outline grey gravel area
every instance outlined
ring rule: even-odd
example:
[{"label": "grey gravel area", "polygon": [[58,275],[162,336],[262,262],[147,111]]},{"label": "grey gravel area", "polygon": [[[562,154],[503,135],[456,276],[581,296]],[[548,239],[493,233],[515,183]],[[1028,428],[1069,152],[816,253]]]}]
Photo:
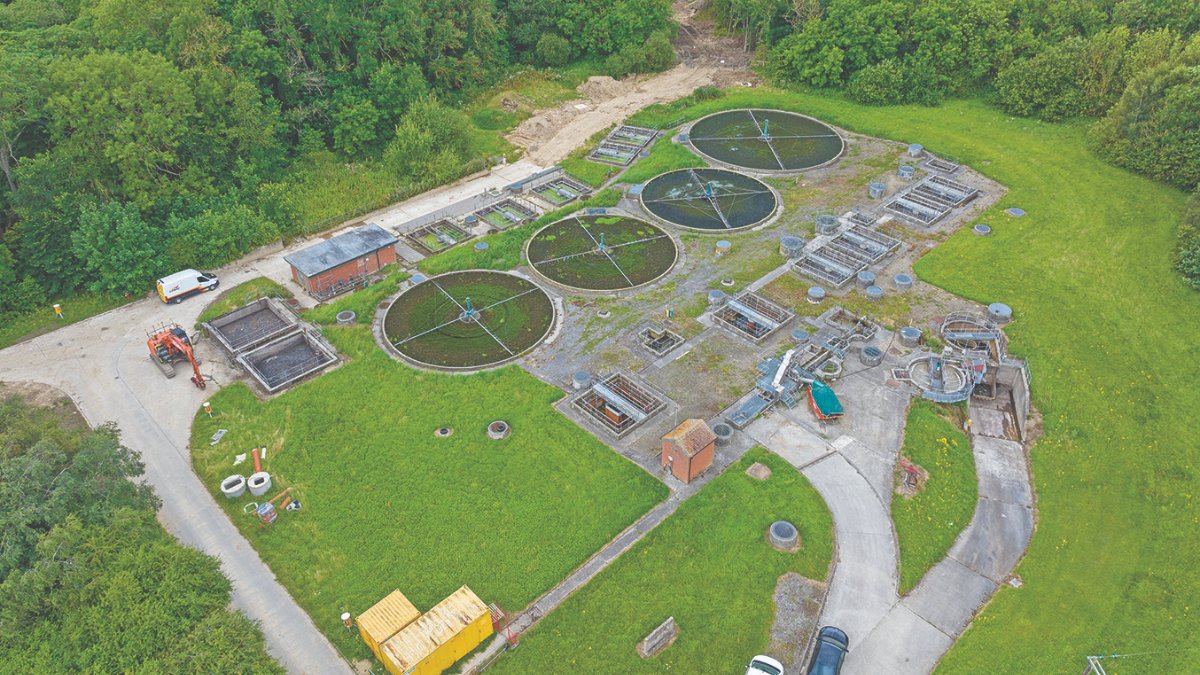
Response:
[{"label": "grey gravel area", "polygon": [[817,628],[819,615],[825,598],[826,584],[808,579],[794,572],[789,572],[779,577],[774,594],[775,618],[771,629],[769,654],[781,661],[790,672],[797,672],[803,664],[809,644]]}]

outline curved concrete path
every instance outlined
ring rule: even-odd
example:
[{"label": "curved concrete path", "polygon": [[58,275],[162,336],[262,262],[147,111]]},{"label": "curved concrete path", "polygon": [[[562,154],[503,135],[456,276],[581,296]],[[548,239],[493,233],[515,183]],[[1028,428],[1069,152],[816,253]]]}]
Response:
[{"label": "curved concrete path", "polygon": [[1017,442],[977,435],[971,436],[980,493],[974,516],[945,557],[927,573],[915,590],[901,600],[898,595],[897,540],[890,517],[890,507],[868,477],[876,478],[878,452],[864,452],[862,442],[843,435],[831,443],[809,428],[777,418],[756,422],[749,430],[752,436],[798,468],[819,491],[832,512],[837,550],[834,570],[820,623],[845,629],[852,643],[842,671],[850,675],[929,673],[1024,555],[1034,528],[1034,502],[1024,450]]}]

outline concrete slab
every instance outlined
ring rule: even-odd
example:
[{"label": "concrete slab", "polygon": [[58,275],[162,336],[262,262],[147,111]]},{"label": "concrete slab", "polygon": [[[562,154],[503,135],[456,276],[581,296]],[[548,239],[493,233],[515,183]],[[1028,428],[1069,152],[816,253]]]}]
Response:
[{"label": "concrete slab", "polygon": [[747,429],[751,436],[795,466],[799,467],[814,461],[829,453],[831,449],[824,439],[808,429],[789,423],[776,415],[769,418],[756,420]]},{"label": "concrete slab", "polygon": [[974,570],[998,583],[1002,583],[1022,556],[1033,532],[1033,514],[1029,507],[986,499],[981,499],[978,503],[975,515],[970,524],[951,549],[949,555]]},{"label": "concrete slab", "polygon": [[1033,506],[1033,496],[1026,466],[1026,460],[1023,447],[1016,442],[975,435],[972,441],[975,458],[976,470],[980,485],[980,495],[989,499],[1027,506]]},{"label": "concrete slab", "polygon": [[902,601],[903,605],[945,633],[956,637],[963,632],[977,610],[998,588],[997,584],[951,558],[945,558],[931,569],[922,580],[919,586]]},{"label": "concrete slab", "polygon": [[1008,416],[1001,410],[997,408],[973,405],[968,408],[971,424],[972,433],[995,438],[1006,438],[1006,420]]},{"label": "concrete slab", "polygon": [[870,485],[881,502],[890,507],[894,481],[893,476],[893,469],[896,458],[896,453],[886,453],[870,446],[858,440],[854,439],[840,450],[841,454],[860,472]]},{"label": "concrete slab", "polygon": [[865,639],[860,635],[849,633],[850,647],[842,672],[846,675],[923,675],[930,672],[944,653],[953,643],[952,638],[902,605],[898,605]]}]

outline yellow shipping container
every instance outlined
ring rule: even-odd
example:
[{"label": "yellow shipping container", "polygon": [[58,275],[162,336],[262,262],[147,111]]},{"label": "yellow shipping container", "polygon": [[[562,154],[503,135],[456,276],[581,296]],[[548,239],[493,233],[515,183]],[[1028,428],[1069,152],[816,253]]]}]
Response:
[{"label": "yellow shipping container", "polygon": [[494,632],[489,609],[466,585],[454,593],[382,644],[383,664],[392,675],[438,675],[474,649]]},{"label": "yellow shipping container", "polygon": [[388,639],[420,617],[421,613],[415,607],[399,590],[395,590],[375,605],[358,616],[356,622],[364,642],[380,661],[384,661],[381,645]]}]

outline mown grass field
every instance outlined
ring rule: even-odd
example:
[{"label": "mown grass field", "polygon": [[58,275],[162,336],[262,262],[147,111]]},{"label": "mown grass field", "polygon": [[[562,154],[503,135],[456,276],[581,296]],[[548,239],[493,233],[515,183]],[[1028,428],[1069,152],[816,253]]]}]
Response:
[{"label": "mown grass field", "polygon": [[905,594],[915,587],[930,568],[943,559],[959,534],[971,520],[978,496],[978,490],[973,456],[969,440],[953,417],[954,409],[915,398],[907,414],[902,455],[929,473],[922,491],[909,498],[893,495],[891,513],[899,544],[900,593]]},{"label": "mown grass field", "polygon": [[[752,656],[766,650],[774,615],[773,594],[778,577],[789,570],[820,581],[826,577],[832,553],[832,520],[820,496],[791,465],[764,450],[755,449],[678,508],[674,514],[523,637],[518,648],[495,663],[487,672],[506,673],[741,673]],[[641,660],[634,646],[668,616],[674,616],[681,632],[675,643],[652,659]],[[790,520],[799,528],[804,546],[796,554],[773,550],[764,538],[768,525],[778,519]],[[753,480],[744,471],[754,460],[770,466],[773,475],[766,481]]]},{"label": "mown grass field", "polygon": [[685,146],[674,142],[668,135],[657,139],[651,147],[647,157],[637,159],[633,165],[621,175],[620,182],[633,184],[645,182],[652,178],[668,171],[686,168],[696,168],[708,166],[705,161]]},{"label": "mown grass field", "polygon": [[[942,672],[993,673],[1068,672],[1082,670],[1086,654],[1155,652],[1108,663],[1109,672],[1185,672],[1193,669],[1192,654],[1168,651],[1197,647],[1200,541],[1195,537],[1200,479],[1195,421],[1200,412],[1200,364],[1195,347],[1200,328],[1200,295],[1188,289],[1169,266],[1183,196],[1181,192],[1100,162],[1088,149],[1087,126],[1010,118],[978,101],[953,101],[936,108],[905,106],[867,108],[827,96],[776,91],[764,88],[697,105],[688,102],[652,107],[631,118],[630,123],[659,127],[719,109],[755,105],[797,110],[854,131],[904,142],[920,142],[932,151],[966,163],[1008,187],[1008,195],[980,219],[996,228],[986,239],[962,230],[916,264],[919,277],[978,302],[1004,301],[1014,308],[1017,319],[1008,329],[1012,352],[1031,360],[1034,401],[1044,415],[1045,436],[1031,452],[1040,521],[1028,554],[1017,570],[1025,584],[1021,589],[1003,588],[941,664]],[[1019,205],[1029,215],[1013,220],[1001,211]]]},{"label": "mown grass field", "polygon": [[[414,371],[383,354],[366,326],[330,326],[325,333],[350,362],[264,403],[241,383],[213,395],[214,419],[199,413],[193,426],[192,460],[198,474],[234,522],[321,630],[350,658],[370,658],[356,631],[345,631],[338,618],[342,611],[358,614],[398,587],[421,609],[428,609],[463,584],[507,610],[518,610],[546,591],[664,496],[665,487],[551,408],[562,393],[514,367],[472,376],[448,376]],[[261,444],[269,448],[265,465],[274,478],[273,495],[287,485],[304,505],[300,512],[283,514],[273,526],[263,530],[242,509],[251,497],[228,501],[216,491],[220,480],[235,471],[250,474],[250,460],[234,469],[233,456]],[[488,422],[506,419],[514,431],[505,441],[491,441],[484,432]],[[218,427],[230,430],[218,446],[210,446],[208,438]],[[445,425],[455,429],[450,438],[434,438],[434,430]]]},{"label": "mown grass field", "polygon": [[[10,317],[0,328],[0,350],[27,339],[53,331],[60,327],[86,319],[127,303],[133,299],[89,293],[81,293],[58,299],[48,300],[44,307],[32,312]],[[61,304],[63,311],[63,318],[58,318],[52,309],[55,303]]]},{"label": "mown grass field", "polygon": [[[265,277],[256,277],[230,288],[221,291],[219,295],[209,303],[197,318],[197,324],[209,321],[228,312],[235,310],[253,301],[263,297],[276,298],[292,298],[293,294],[281,285],[274,281]],[[209,298],[202,298],[202,302]]]}]

